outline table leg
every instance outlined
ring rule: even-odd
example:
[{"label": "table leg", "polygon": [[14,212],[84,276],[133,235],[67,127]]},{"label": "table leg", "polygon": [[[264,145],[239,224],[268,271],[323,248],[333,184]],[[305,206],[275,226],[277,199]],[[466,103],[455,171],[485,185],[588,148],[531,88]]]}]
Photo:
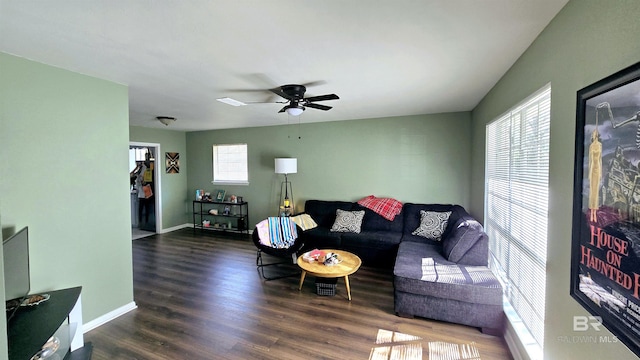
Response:
[{"label": "table leg", "polygon": [[351,300],[350,286],[348,276],[346,276],[344,277],[347,293],[349,302]]},{"label": "table leg", "polygon": [[299,292],[302,288],[303,284],[306,274],[306,271],[302,270],[301,275],[299,286]]}]

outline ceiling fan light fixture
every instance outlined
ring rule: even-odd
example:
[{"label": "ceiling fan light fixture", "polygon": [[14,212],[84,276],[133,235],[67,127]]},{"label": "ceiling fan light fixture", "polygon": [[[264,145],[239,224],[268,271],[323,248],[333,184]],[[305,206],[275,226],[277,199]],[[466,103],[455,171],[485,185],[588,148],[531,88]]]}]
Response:
[{"label": "ceiling fan light fixture", "polygon": [[303,113],[304,109],[304,107],[300,106],[291,106],[286,109],[286,111],[289,115],[294,116],[298,116]]},{"label": "ceiling fan light fixture", "polygon": [[159,116],[155,118],[157,119],[157,120],[166,126],[167,126],[173,122],[177,121],[175,117],[161,116]]}]

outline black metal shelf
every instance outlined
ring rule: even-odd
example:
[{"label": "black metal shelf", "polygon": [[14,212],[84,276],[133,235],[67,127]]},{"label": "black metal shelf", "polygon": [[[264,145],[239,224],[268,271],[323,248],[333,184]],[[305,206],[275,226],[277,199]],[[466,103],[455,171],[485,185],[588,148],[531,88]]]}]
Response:
[{"label": "black metal shelf", "polygon": [[[202,231],[217,231],[243,233],[249,234],[249,224],[248,201],[236,202],[202,201],[195,200],[192,205],[193,215],[193,225],[194,233],[198,228]],[[221,218],[234,219],[236,220],[231,220],[232,226],[220,227],[215,227],[215,223],[205,227],[203,224],[205,220],[210,219],[215,220],[215,218]],[[227,206],[236,208],[240,213],[235,214],[225,214],[220,211],[221,206],[227,207]],[[208,210],[217,208],[219,212],[218,214],[210,214]]]}]

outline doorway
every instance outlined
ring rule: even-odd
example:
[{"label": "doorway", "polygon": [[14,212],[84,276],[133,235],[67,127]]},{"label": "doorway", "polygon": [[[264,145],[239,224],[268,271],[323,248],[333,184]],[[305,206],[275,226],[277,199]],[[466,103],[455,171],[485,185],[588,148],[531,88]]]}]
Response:
[{"label": "doorway", "polygon": [[161,194],[160,193],[160,175],[158,169],[158,154],[160,154],[160,145],[155,143],[149,143],[131,142],[129,146],[130,193],[132,238],[133,240],[159,233],[161,228],[160,203]]}]

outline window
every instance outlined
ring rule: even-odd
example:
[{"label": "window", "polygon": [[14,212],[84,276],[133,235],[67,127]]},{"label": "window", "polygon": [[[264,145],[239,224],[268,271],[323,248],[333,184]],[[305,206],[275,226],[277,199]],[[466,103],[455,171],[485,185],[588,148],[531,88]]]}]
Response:
[{"label": "window", "polygon": [[[508,315],[514,311],[523,325],[533,338],[534,349],[540,358],[544,337],[546,267],[548,202],[550,114],[551,89],[549,84],[486,127],[485,216],[485,227],[490,240],[490,266],[502,281],[507,305],[505,311]],[[526,346],[528,341],[521,338]]]},{"label": "window", "polygon": [[213,183],[226,184],[245,185],[249,185],[248,178],[247,144],[230,144],[226,145],[213,145]]}]

